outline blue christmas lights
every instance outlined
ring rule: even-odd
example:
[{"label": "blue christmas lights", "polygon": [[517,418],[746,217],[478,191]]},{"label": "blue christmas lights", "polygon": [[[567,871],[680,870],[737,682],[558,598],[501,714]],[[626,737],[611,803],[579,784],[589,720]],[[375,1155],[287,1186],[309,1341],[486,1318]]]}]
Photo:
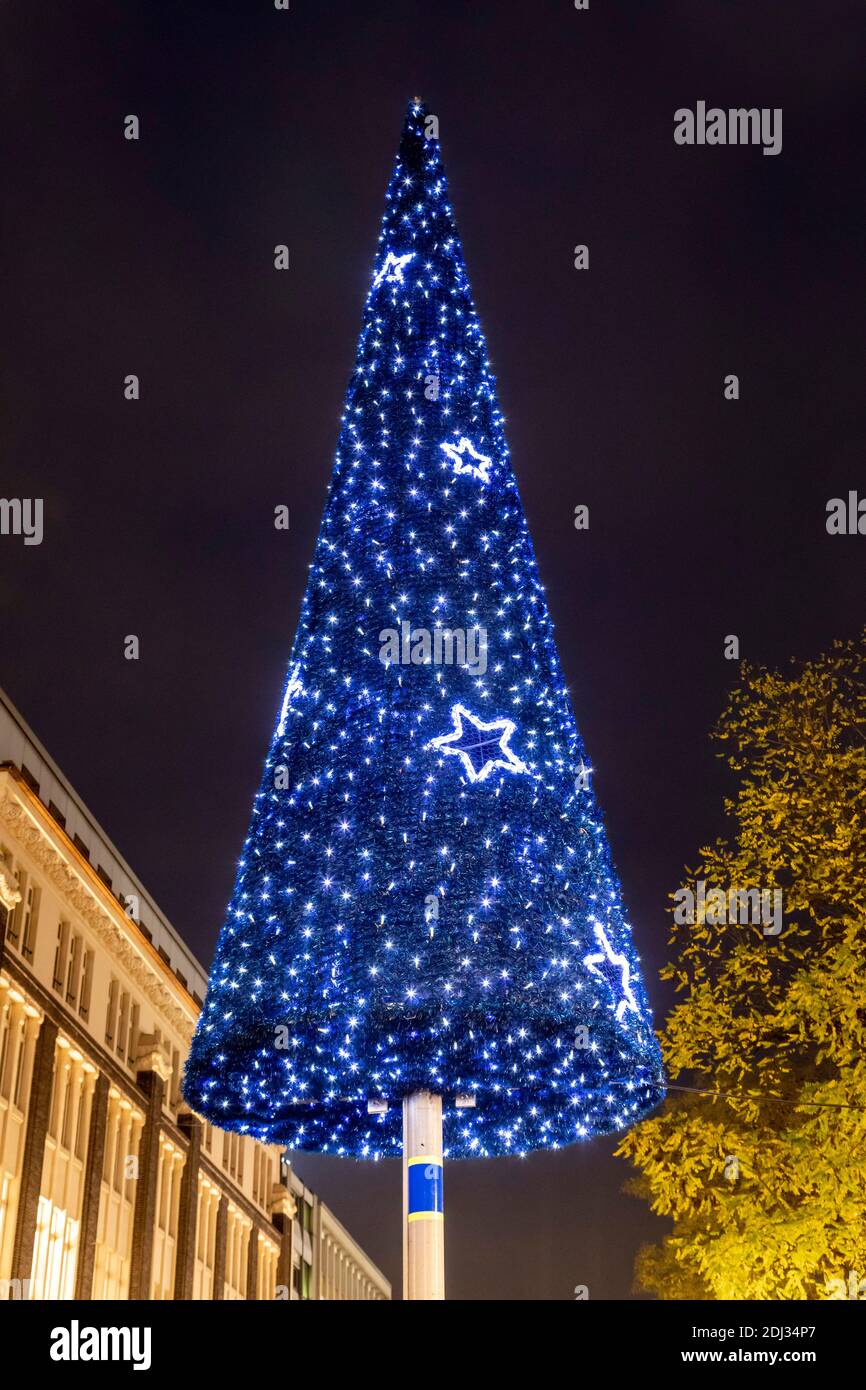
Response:
[{"label": "blue christmas lights", "polygon": [[[551,624],[504,437],[503,420],[450,206],[438,141],[425,135],[426,111],[417,102],[409,107],[392,180],[333,472],[281,707],[185,1076],[186,1100],[213,1124],[299,1149],[374,1158],[401,1153],[401,1097],[426,1088],[443,1095],[446,1156],[524,1153],[629,1126],[662,1099],[660,1059],[621,895],[556,652]],[[489,659],[482,670],[430,662],[410,666],[381,661],[379,634],[406,621],[431,628],[484,628]]]}]

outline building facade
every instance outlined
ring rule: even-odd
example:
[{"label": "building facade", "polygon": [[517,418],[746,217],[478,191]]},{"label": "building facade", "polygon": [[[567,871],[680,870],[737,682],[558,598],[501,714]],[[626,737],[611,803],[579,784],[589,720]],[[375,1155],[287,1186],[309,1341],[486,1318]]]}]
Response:
[{"label": "building facade", "polygon": [[0,1296],[39,1299],[390,1299],[390,1284],[322,1201],[303,1184],[277,1148],[214,1129],[191,1112],[181,1097],[182,1068],[206,987],[206,974],[4,694],[0,691]]}]

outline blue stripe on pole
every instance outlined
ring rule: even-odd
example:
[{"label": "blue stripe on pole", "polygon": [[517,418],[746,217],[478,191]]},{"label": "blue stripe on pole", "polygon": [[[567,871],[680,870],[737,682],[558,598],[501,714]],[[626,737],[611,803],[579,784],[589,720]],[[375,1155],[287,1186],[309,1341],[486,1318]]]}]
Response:
[{"label": "blue stripe on pole", "polygon": [[409,1160],[408,1171],[408,1214],[431,1213],[442,1213],[444,1209],[443,1202],[443,1169],[441,1164],[423,1159]]}]

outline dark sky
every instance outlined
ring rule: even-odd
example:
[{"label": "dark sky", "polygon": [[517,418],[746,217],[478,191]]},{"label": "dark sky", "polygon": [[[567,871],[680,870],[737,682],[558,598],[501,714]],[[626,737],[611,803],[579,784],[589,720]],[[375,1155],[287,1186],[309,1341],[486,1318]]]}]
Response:
[{"label": "dark sky", "polygon": [[[725,634],[738,634],[744,657],[769,665],[812,653],[862,627],[866,538],[826,535],[826,500],[865,486],[864,173],[866,14],[858,0],[594,1],[585,13],[568,1],[292,0],[288,14],[263,1],[40,4],[4,5],[1,59],[12,153],[6,182],[3,496],[45,498],[45,540],[38,548],[0,536],[0,680],[186,940],[209,966],[272,728],[325,493],[391,166],[407,100],[419,93],[438,116],[449,187],[507,421],[509,442],[571,690],[658,1015],[670,1004],[655,975],[666,955],[665,899],[700,846],[719,831],[724,779],[706,738],[737,672],[722,656]],[[620,1188],[628,1173],[605,1140],[550,1155],[452,1165],[448,1173],[447,1279],[451,1298],[568,1299],[579,1282],[596,1298],[629,1297],[634,1250],[665,1228]],[[400,1169],[305,1156],[296,1165],[400,1287]],[[673,112],[696,104],[783,108],[783,150],[675,146]],[[273,271],[274,244],[290,245],[291,270]],[[140,375],[142,400],[124,402],[123,377]],[[573,270],[574,244],[590,245],[590,271]],[[723,400],[723,376],[738,373],[742,399]],[[123,660],[123,637],[140,635],[141,661]],[[292,509],[287,535],[271,524],[278,502]],[[590,532],[573,530],[576,504],[590,505]],[[127,113],[141,119],[139,143],[122,139]]]}]

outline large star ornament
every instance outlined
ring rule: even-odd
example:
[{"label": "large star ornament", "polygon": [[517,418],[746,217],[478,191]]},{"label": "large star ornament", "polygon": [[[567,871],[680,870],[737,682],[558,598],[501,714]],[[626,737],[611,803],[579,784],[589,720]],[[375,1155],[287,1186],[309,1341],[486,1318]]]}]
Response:
[{"label": "large star ornament", "polygon": [[[483,483],[489,483],[489,470],[493,459],[478,452],[470,440],[462,436],[456,445],[451,442],[443,442],[440,447],[447,455],[454,467],[455,474],[469,474],[476,477]],[[466,459],[474,460],[474,462],[463,461]]]},{"label": "large star ornament", "polygon": [[508,748],[508,741],[516,729],[515,723],[505,718],[484,722],[460,704],[455,704],[451,711],[454,727],[450,733],[433,738],[427,746],[459,757],[471,782],[484,781],[496,768],[514,773],[529,773],[529,768]]},{"label": "large star ornament", "polygon": [[627,958],[622,954],[614,951],[601,924],[595,923],[594,932],[601,949],[597,953],[586,956],[583,963],[587,970],[605,983],[615,1001],[620,996],[615,1009],[617,1021],[621,1023],[627,1009],[639,1014],[639,1007],[631,986],[630,978],[631,970]]}]

